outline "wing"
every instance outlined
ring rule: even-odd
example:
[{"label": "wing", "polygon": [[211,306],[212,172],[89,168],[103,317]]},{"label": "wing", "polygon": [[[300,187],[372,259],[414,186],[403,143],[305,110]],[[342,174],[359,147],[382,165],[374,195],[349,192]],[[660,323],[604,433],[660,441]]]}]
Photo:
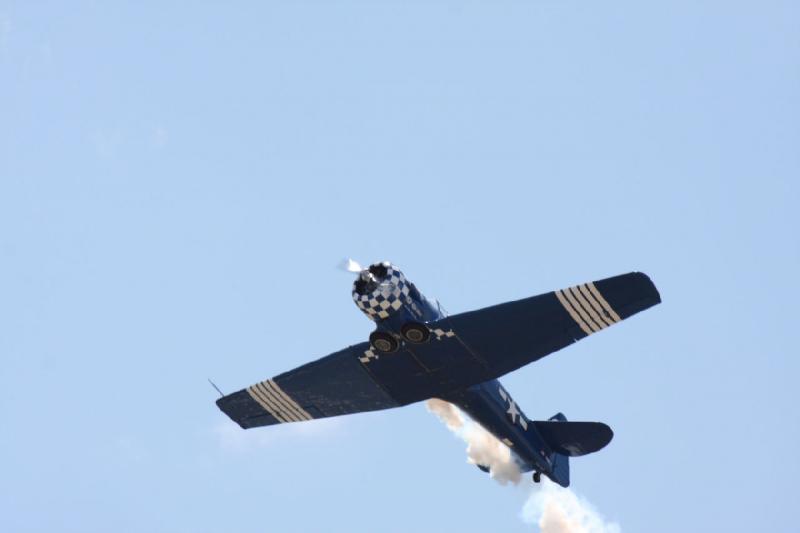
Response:
[{"label": "wing", "polygon": [[429,324],[436,339],[424,344],[414,345],[406,343],[403,349],[386,357],[378,357],[365,341],[298,368],[219,399],[216,405],[243,428],[307,420],[389,408],[435,397],[499,377],[661,302],[657,289],[645,274],[635,272],[453,316]]},{"label": "wing", "polygon": [[368,373],[359,359],[368,349],[368,343],[364,342],[332,354],[219,399],[216,403],[220,409],[244,429],[281,423],[294,422],[389,408],[399,406]]},{"label": "wing", "polygon": [[658,291],[648,277],[641,273],[630,273],[528,298],[451,316],[428,324],[433,334],[429,342],[420,344],[404,343],[402,349],[384,356],[368,351],[359,355],[360,361],[374,379],[400,406],[434,397],[446,397],[468,387],[494,379],[558,350],[590,334],[606,328],[660,302]]},{"label": "wing", "polygon": [[493,379],[543,357],[591,334],[602,330],[660,302],[660,295],[649,277],[643,273],[633,272],[548,293],[452,316],[431,326],[442,331],[449,329],[471,355],[481,360],[484,367],[483,378]]}]

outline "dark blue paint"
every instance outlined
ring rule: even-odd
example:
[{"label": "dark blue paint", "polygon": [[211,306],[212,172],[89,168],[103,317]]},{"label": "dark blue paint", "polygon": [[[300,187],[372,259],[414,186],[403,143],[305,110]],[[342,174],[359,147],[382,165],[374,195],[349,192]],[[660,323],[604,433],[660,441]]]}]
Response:
[{"label": "dark blue paint", "polygon": [[[314,418],[390,408],[436,397],[454,403],[494,436],[508,444],[523,471],[535,470],[566,487],[569,483],[569,457],[597,451],[609,442],[613,434],[607,425],[593,422],[568,422],[560,413],[547,422],[529,421],[496,379],[587,336],[553,292],[447,317],[409,281],[409,297],[387,318],[376,323],[376,329],[393,334],[401,343],[396,352],[386,354],[370,351],[368,343],[360,343],[278,376],[273,381]],[[597,288],[614,310],[623,319],[660,302],[660,295],[648,277],[640,273],[632,273],[594,282]],[[244,428],[278,423],[243,390],[217,400],[219,407]],[[414,344],[402,340],[401,327],[408,322],[424,323],[432,330],[452,332],[448,337],[432,335],[428,343]]]},{"label": "dark blue paint", "polygon": [[[546,474],[550,472],[552,467],[553,452],[536,430],[533,421],[529,420],[502,386],[498,380],[491,380],[468,388],[442,398],[456,405],[478,423],[501,441],[512,443],[511,448],[517,459],[522,471],[537,470]],[[515,413],[512,422],[512,404],[519,413]],[[506,400],[501,395],[501,390],[506,394]]]}]

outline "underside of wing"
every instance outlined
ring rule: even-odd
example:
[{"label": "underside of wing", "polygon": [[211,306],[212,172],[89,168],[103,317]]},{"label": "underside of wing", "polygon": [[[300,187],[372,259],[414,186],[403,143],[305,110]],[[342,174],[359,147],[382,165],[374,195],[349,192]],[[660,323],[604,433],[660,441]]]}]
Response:
[{"label": "underside of wing", "polygon": [[648,276],[639,272],[633,272],[487,308],[455,315],[439,322],[436,327],[451,328],[459,340],[470,352],[484,361],[487,379],[495,378],[547,355],[591,334],[602,330],[660,302],[660,295]]},{"label": "underside of wing", "polygon": [[547,355],[591,334],[602,330],[660,302],[660,295],[650,279],[643,273],[633,272],[524,299],[451,316],[429,324],[433,338],[427,343],[405,343],[397,352],[378,355],[365,341],[219,399],[216,405],[243,428],[301,421],[367,411],[386,409],[450,393],[496,378]]},{"label": "underside of wing", "polygon": [[247,428],[322,418],[347,414],[391,408],[399,405],[366,371],[359,359],[368,349],[368,343],[360,343],[312,362],[219,399],[216,403],[221,410],[243,428]]}]

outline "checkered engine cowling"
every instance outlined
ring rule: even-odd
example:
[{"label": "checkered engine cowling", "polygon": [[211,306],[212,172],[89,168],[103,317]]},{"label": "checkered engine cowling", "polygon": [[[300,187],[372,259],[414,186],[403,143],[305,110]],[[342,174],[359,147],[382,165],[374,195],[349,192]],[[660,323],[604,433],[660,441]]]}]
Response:
[{"label": "checkered engine cowling", "polygon": [[377,285],[373,290],[360,293],[357,289],[358,282],[354,283],[352,294],[356,304],[371,320],[376,321],[385,319],[398,310],[409,300],[410,287],[408,282],[401,271],[388,262],[372,264],[370,268],[381,266],[386,268],[386,274],[376,279]]}]

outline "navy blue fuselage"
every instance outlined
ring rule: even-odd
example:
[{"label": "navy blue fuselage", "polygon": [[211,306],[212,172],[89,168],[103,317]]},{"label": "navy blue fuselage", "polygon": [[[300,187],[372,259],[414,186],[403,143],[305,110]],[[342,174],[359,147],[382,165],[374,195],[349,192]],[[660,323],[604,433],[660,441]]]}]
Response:
[{"label": "navy blue fuselage", "polygon": [[[525,472],[535,470],[554,479],[555,454],[537,430],[535,424],[529,420],[496,378],[469,387],[450,391],[440,397],[444,400],[456,405],[476,422],[509,447],[521,471]],[[402,293],[395,291],[403,305],[392,308],[387,317],[381,319],[360,304],[360,308],[376,323],[376,330],[389,333],[407,345],[408,351],[413,352],[414,344],[406,343],[401,333],[402,326],[413,322],[427,324],[446,318],[440,306],[430,301],[391,264],[382,263],[394,272],[394,283],[407,284],[407,290]],[[417,364],[397,365],[389,375],[381,376],[385,384],[390,379],[393,390],[413,389],[419,385],[420,375],[429,370],[430,362],[415,357]],[[447,383],[446,375],[439,375],[438,383]],[[381,285],[369,287],[376,293],[381,292]],[[559,472],[561,479],[554,481],[563,483],[565,473]],[[390,295],[393,288],[389,287],[382,292]],[[394,354],[384,354],[383,358],[392,358]],[[360,291],[354,290],[355,297]]]}]

